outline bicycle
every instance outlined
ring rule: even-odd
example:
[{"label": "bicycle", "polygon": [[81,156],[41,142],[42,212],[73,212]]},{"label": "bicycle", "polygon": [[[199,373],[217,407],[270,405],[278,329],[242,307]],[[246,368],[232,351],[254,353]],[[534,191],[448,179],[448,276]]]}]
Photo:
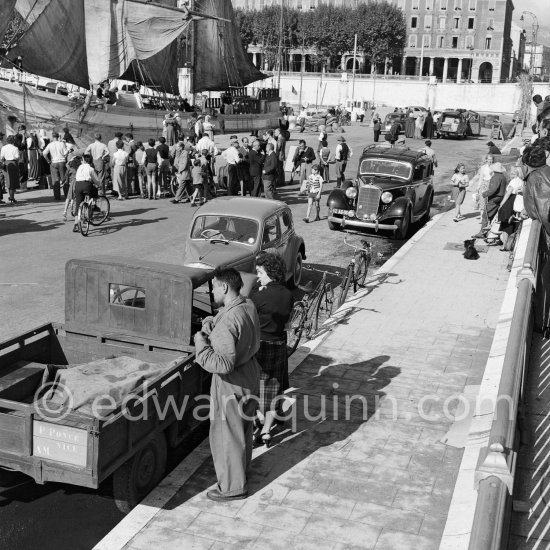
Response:
[{"label": "bicycle", "polygon": [[327,271],[318,270],[304,265],[304,269],[311,271],[317,271],[322,273],[322,277],[318,284],[313,288],[311,281],[306,285],[297,287],[305,293],[303,298],[299,301],[295,303],[287,326],[287,356],[290,357],[297,348],[301,339],[304,334],[310,340],[316,332],[319,325],[319,320],[324,317],[325,319],[331,316],[334,299],[334,293],[331,283],[327,282]]},{"label": "bicycle", "polygon": [[353,281],[354,293],[357,292],[357,288],[364,286],[364,284],[372,257],[371,247],[371,243],[365,240],[361,240],[361,246],[352,245],[347,242],[347,235],[344,239],[344,244],[353,249],[354,253],[350,260],[340,284],[340,291],[337,308],[345,302],[351,284]]},{"label": "bicycle", "polygon": [[[80,231],[83,236],[87,236],[89,231],[89,226],[99,226],[106,220],[110,212],[110,203],[107,197],[103,196],[92,198],[87,193],[79,207],[79,223]],[[71,209],[72,214],[74,210],[74,205]]]}]

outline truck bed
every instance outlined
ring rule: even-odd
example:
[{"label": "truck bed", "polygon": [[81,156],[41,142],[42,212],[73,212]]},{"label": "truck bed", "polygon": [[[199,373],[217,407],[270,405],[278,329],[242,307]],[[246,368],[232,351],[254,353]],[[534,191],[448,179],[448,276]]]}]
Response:
[{"label": "truck bed", "polygon": [[[47,324],[23,335],[0,344],[0,466],[24,472],[40,483],[47,481],[58,481],[90,487],[95,487],[159,431],[167,428],[177,420],[175,412],[159,416],[169,397],[179,404],[182,412],[191,406],[191,398],[201,393],[206,383],[205,373],[194,362],[193,349],[184,345],[168,347],[164,344],[144,339],[140,342],[124,334],[92,334],[70,329],[61,325]],[[103,418],[68,410],[44,410],[38,399],[42,381],[51,365],[79,364],[123,355],[158,364],[180,358],[174,368],[148,382],[147,387],[136,390],[133,402],[117,408]],[[138,417],[154,398],[157,407],[147,407],[147,414],[141,416],[139,422],[128,419]]]}]

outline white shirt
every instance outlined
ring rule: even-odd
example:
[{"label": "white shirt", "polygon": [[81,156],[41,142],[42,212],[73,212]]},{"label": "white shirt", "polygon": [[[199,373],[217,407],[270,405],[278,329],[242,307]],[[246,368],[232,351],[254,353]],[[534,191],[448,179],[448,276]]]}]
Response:
[{"label": "white shirt", "polygon": [[479,171],[479,174],[482,180],[486,182],[489,182],[493,174],[493,171],[490,165],[486,164],[485,164],[483,165],[482,165]]},{"label": "white shirt", "polygon": [[523,192],[524,182],[521,178],[517,177],[514,177],[509,183],[506,190],[510,190],[513,194],[520,194]]},{"label": "white shirt", "polygon": [[126,166],[128,161],[129,155],[122,149],[118,149],[112,156],[112,165],[115,166]]},{"label": "white shirt", "polygon": [[[44,140],[39,136],[37,134],[38,142],[38,147],[42,150],[45,146]],[[30,137],[28,138],[27,139],[27,147],[29,150],[32,146],[32,138]]]},{"label": "white shirt", "polygon": [[75,181],[79,182],[82,181],[92,181],[97,184],[99,183],[97,176],[94,169],[90,164],[84,163],[79,166],[76,172]]},{"label": "white shirt", "polygon": [[43,152],[43,156],[47,159],[49,154],[51,161],[49,162],[54,163],[61,163],[66,161],[66,157],[68,153],[68,149],[65,143],[56,140],[51,142],[46,147]]},{"label": "white shirt", "polygon": [[19,160],[19,149],[12,144],[7,144],[1,147],[0,154],[0,160],[4,161]]},{"label": "white shirt", "polygon": [[[338,144],[335,150],[335,159],[337,160],[341,160],[342,143],[338,143]],[[348,144],[348,153],[347,160],[348,160],[352,157],[353,153],[352,149],[351,149]]]},{"label": "white shirt", "polygon": [[240,151],[233,146],[233,145],[226,149],[223,153],[223,155],[228,164],[234,165],[238,164],[241,160],[239,157]]},{"label": "white shirt", "polygon": [[318,174],[314,175],[315,174],[310,174],[307,181],[308,191],[310,193],[315,193],[320,194],[321,192],[324,181],[322,177]]},{"label": "white shirt", "polygon": [[202,150],[206,149],[212,155],[217,155],[217,149],[214,142],[207,136],[209,135],[205,135],[197,142],[196,146],[197,150],[202,153]]}]

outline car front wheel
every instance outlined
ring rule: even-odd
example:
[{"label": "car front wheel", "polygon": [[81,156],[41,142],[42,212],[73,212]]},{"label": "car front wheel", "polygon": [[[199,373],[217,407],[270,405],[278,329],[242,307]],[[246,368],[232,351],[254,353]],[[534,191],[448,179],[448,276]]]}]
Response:
[{"label": "car front wheel", "polygon": [[395,220],[395,224],[397,227],[393,233],[393,238],[397,240],[406,240],[409,231],[410,221],[410,211],[411,210],[407,209],[402,219]]},{"label": "car front wheel", "polygon": [[298,252],[294,263],[292,275],[289,280],[288,284],[290,288],[297,288],[300,283],[302,274],[303,262],[302,252]]}]

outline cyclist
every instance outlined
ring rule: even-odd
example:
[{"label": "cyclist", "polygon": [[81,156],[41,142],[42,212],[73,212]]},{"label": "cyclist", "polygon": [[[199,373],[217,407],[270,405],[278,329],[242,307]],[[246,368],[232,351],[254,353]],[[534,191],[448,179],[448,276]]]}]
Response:
[{"label": "cyclist", "polygon": [[93,157],[89,154],[84,154],[82,163],[78,168],[76,173],[75,192],[75,209],[76,215],[75,220],[75,224],[73,228],[73,232],[79,232],[80,216],[79,208],[85,197],[87,195],[93,198],[98,198],[98,189],[96,186],[100,186],[100,181],[94,170],[93,163]]}]

